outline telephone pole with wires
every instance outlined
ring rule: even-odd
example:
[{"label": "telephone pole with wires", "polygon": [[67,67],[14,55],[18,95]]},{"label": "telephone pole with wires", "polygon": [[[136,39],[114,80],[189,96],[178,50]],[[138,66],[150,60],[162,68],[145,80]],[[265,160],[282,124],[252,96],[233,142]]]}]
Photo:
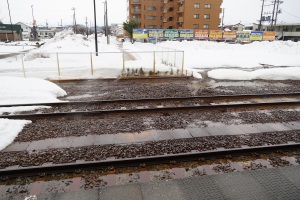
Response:
[{"label": "telephone pole with wires", "polygon": [[9,14],[11,26],[11,29],[13,41],[15,41],[15,39],[13,31],[13,27],[12,23],[10,10],[9,1],[7,0],[7,2]]},{"label": "telephone pole with wires", "polygon": [[264,6],[265,0],[262,0],[262,5],[261,14],[259,26],[258,28],[260,32],[261,31],[262,25],[263,16]]},{"label": "telephone pole with wires", "polygon": [[74,7],[70,10],[73,10],[73,21],[74,29],[74,33],[77,34],[77,30],[76,19],[76,15],[75,11],[76,9]]}]

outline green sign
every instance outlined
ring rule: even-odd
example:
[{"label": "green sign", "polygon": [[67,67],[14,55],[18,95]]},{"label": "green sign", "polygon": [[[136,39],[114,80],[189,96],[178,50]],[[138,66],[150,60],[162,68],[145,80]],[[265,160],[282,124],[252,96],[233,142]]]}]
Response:
[{"label": "green sign", "polygon": [[179,38],[179,34],[178,30],[166,29],[168,30],[165,30],[164,38],[165,37],[167,39],[172,39]]}]

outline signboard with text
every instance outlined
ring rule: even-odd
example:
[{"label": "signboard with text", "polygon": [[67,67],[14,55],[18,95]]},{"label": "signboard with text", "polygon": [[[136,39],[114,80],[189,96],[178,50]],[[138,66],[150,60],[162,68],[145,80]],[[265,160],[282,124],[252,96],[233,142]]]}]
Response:
[{"label": "signboard with text", "polygon": [[248,31],[237,31],[236,34],[236,39],[239,41],[249,41],[250,39],[250,32]]},{"label": "signboard with text", "polygon": [[275,32],[264,32],[263,40],[268,41],[274,41],[275,39],[275,34],[276,36]]},{"label": "signboard with text", "polygon": [[178,39],[179,38],[179,34],[178,30],[172,29],[169,29],[165,30],[164,38],[165,37],[167,39]]},{"label": "signboard with text", "polygon": [[185,39],[194,39],[194,30],[179,30],[180,36],[180,38]]},{"label": "signboard with text", "polygon": [[148,37],[148,30],[146,29],[133,29],[133,39],[147,39]]},{"label": "signboard with text", "polygon": [[207,40],[209,37],[209,31],[207,30],[195,30],[195,37],[194,35],[195,39],[203,40]]},{"label": "signboard with text", "polygon": [[221,40],[222,38],[222,31],[220,30],[213,30],[209,31],[209,39],[216,40]]},{"label": "signboard with text", "polygon": [[260,31],[252,31],[250,35],[250,40],[253,41],[262,41],[263,39],[263,37],[264,33]]},{"label": "signboard with text", "polygon": [[149,32],[149,38],[152,39],[157,39],[155,38],[160,39],[164,37],[164,33],[163,29],[149,29],[148,34]]},{"label": "signboard with text", "polygon": [[226,40],[236,40],[236,32],[234,31],[225,31],[223,34],[223,39]]}]

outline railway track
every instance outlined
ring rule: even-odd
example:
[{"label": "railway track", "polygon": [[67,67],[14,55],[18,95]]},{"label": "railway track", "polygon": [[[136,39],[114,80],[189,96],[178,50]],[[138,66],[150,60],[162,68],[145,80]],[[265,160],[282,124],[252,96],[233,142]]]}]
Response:
[{"label": "railway track", "polygon": [[103,100],[99,101],[83,101],[63,102],[51,103],[29,104],[1,105],[4,108],[23,106],[49,106],[54,107],[49,110],[47,109],[33,112],[22,112],[22,114],[12,115],[2,115],[0,118],[17,119],[27,119],[62,116],[93,116],[107,114],[134,113],[141,112],[149,112],[176,111],[196,109],[201,110],[207,110],[249,108],[263,108],[268,107],[291,106],[298,106],[300,103],[300,93],[294,93],[290,94],[276,94],[254,95],[207,96],[203,97],[195,96],[191,97],[169,98],[136,99]]},{"label": "railway track", "polygon": [[249,156],[257,156],[260,154],[264,154],[285,151],[299,150],[300,143],[296,143],[292,144],[285,144],[265,146],[248,147],[227,149],[207,151],[192,153],[176,154],[164,155],[141,157],[134,158],[116,159],[106,160],[102,161],[86,162],[75,163],[57,164],[45,166],[24,167],[0,169],[0,180],[5,180],[9,177],[11,178],[15,177],[24,176],[43,176],[52,174],[57,173],[80,173],[81,171],[88,170],[88,171],[109,169],[114,170],[127,167],[141,167],[143,168],[147,166],[167,164],[172,164],[195,161],[200,160],[207,159],[211,159],[216,157],[223,158],[236,156],[240,156],[244,157]]},{"label": "railway track", "polygon": [[[32,104],[4,105],[0,107],[29,106],[49,106],[56,107],[57,111],[62,108],[68,108],[70,112],[35,113],[31,114],[3,115],[0,118],[19,119],[47,119],[62,116],[66,117],[69,116],[95,116],[107,114],[140,113],[175,112],[179,112],[187,110],[208,111],[212,110],[241,109],[249,108],[254,109],[260,108],[267,109],[289,108],[299,106],[299,102],[300,93],[293,93],[291,94],[277,94],[255,95],[220,96],[202,97],[169,98],[151,99],[137,99],[133,100],[123,99],[111,101],[92,101],[68,102]],[[214,157],[218,157],[225,158],[235,156],[245,157],[245,156],[284,151],[299,151],[300,143],[295,143],[280,143],[280,144],[248,146],[239,148],[230,148],[226,149],[212,148],[215,150],[208,150],[197,152],[179,153],[151,156],[144,156],[132,158],[124,157],[126,158],[101,159],[93,162],[87,161],[73,163],[55,164],[26,167],[15,167],[11,166],[0,170],[0,179],[5,180],[9,178],[28,176],[44,176],[59,173],[80,173],[84,170],[90,171],[94,170],[109,169],[114,170],[118,168],[133,167],[139,167],[144,168],[153,165],[164,165],[162,164],[172,165],[177,163],[188,162],[210,159]],[[98,105],[103,106],[104,104],[111,105],[118,108],[117,104],[129,104],[134,104],[129,107],[119,109],[111,109],[110,107],[106,110],[79,111],[83,108]],[[184,104],[188,101],[194,102],[188,105]],[[137,104],[144,105],[144,107],[136,106]],[[74,110],[76,106],[79,106],[78,110]],[[151,107],[146,106],[151,103]],[[163,102],[167,103],[162,106]]]}]

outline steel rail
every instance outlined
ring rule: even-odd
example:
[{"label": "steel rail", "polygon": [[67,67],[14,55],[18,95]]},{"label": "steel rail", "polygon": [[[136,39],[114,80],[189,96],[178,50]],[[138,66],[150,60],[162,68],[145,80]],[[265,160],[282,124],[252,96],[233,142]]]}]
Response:
[{"label": "steel rail", "polygon": [[30,176],[44,174],[58,173],[62,173],[75,172],[79,170],[96,170],[103,169],[108,167],[119,168],[131,166],[142,166],[162,164],[170,164],[174,163],[194,160],[198,160],[202,158],[221,156],[226,156],[230,155],[233,156],[249,154],[255,153],[272,152],[281,150],[285,150],[300,149],[300,143],[295,143],[293,144],[285,144],[266,146],[262,146],[242,148],[237,148],[221,150],[203,151],[204,152],[186,153],[165,155],[131,158],[110,160],[96,161],[91,162],[75,163],[58,164],[47,166],[43,166],[23,167],[12,169],[0,169],[0,177],[7,177]]},{"label": "steel rail", "polygon": [[10,115],[0,115],[0,118],[15,119],[30,119],[56,117],[60,117],[89,116],[97,116],[106,114],[135,113],[145,112],[149,113],[167,111],[178,111],[176,112],[194,109],[201,110],[218,110],[244,108],[255,108],[273,106],[271,107],[286,106],[293,106],[300,105],[300,101],[292,101],[290,102],[278,102],[256,103],[252,103],[232,104],[210,105],[191,106],[169,107],[142,108],[132,109],[125,109],[103,110],[86,111],[70,112],[64,112],[50,113],[32,114]]},{"label": "steel rail", "polygon": [[0,107],[6,107],[27,106],[54,106],[85,105],[101,104],[110,103],[129,103],[144,102],[151,101],[149,102],[158,101],[180,101],[193,100],[197,100],[197,99],[206,101],[213,100],[224,100],[228,99],[230,100],[235,99],[256,98],[265,98],[286,97],[295,97],[299,96],[299,100],[300,98],[300,93],[277,93],[273,94],[252,94],[234,95],[230,95],[208,96],[199,96],[181,97],[177,97],[157,98],[153,98],[131,99],[126,99],[106,100],[84,101],[65,101],[61,102],[43,103],[21,104],[14,104],[0,105]]}]

